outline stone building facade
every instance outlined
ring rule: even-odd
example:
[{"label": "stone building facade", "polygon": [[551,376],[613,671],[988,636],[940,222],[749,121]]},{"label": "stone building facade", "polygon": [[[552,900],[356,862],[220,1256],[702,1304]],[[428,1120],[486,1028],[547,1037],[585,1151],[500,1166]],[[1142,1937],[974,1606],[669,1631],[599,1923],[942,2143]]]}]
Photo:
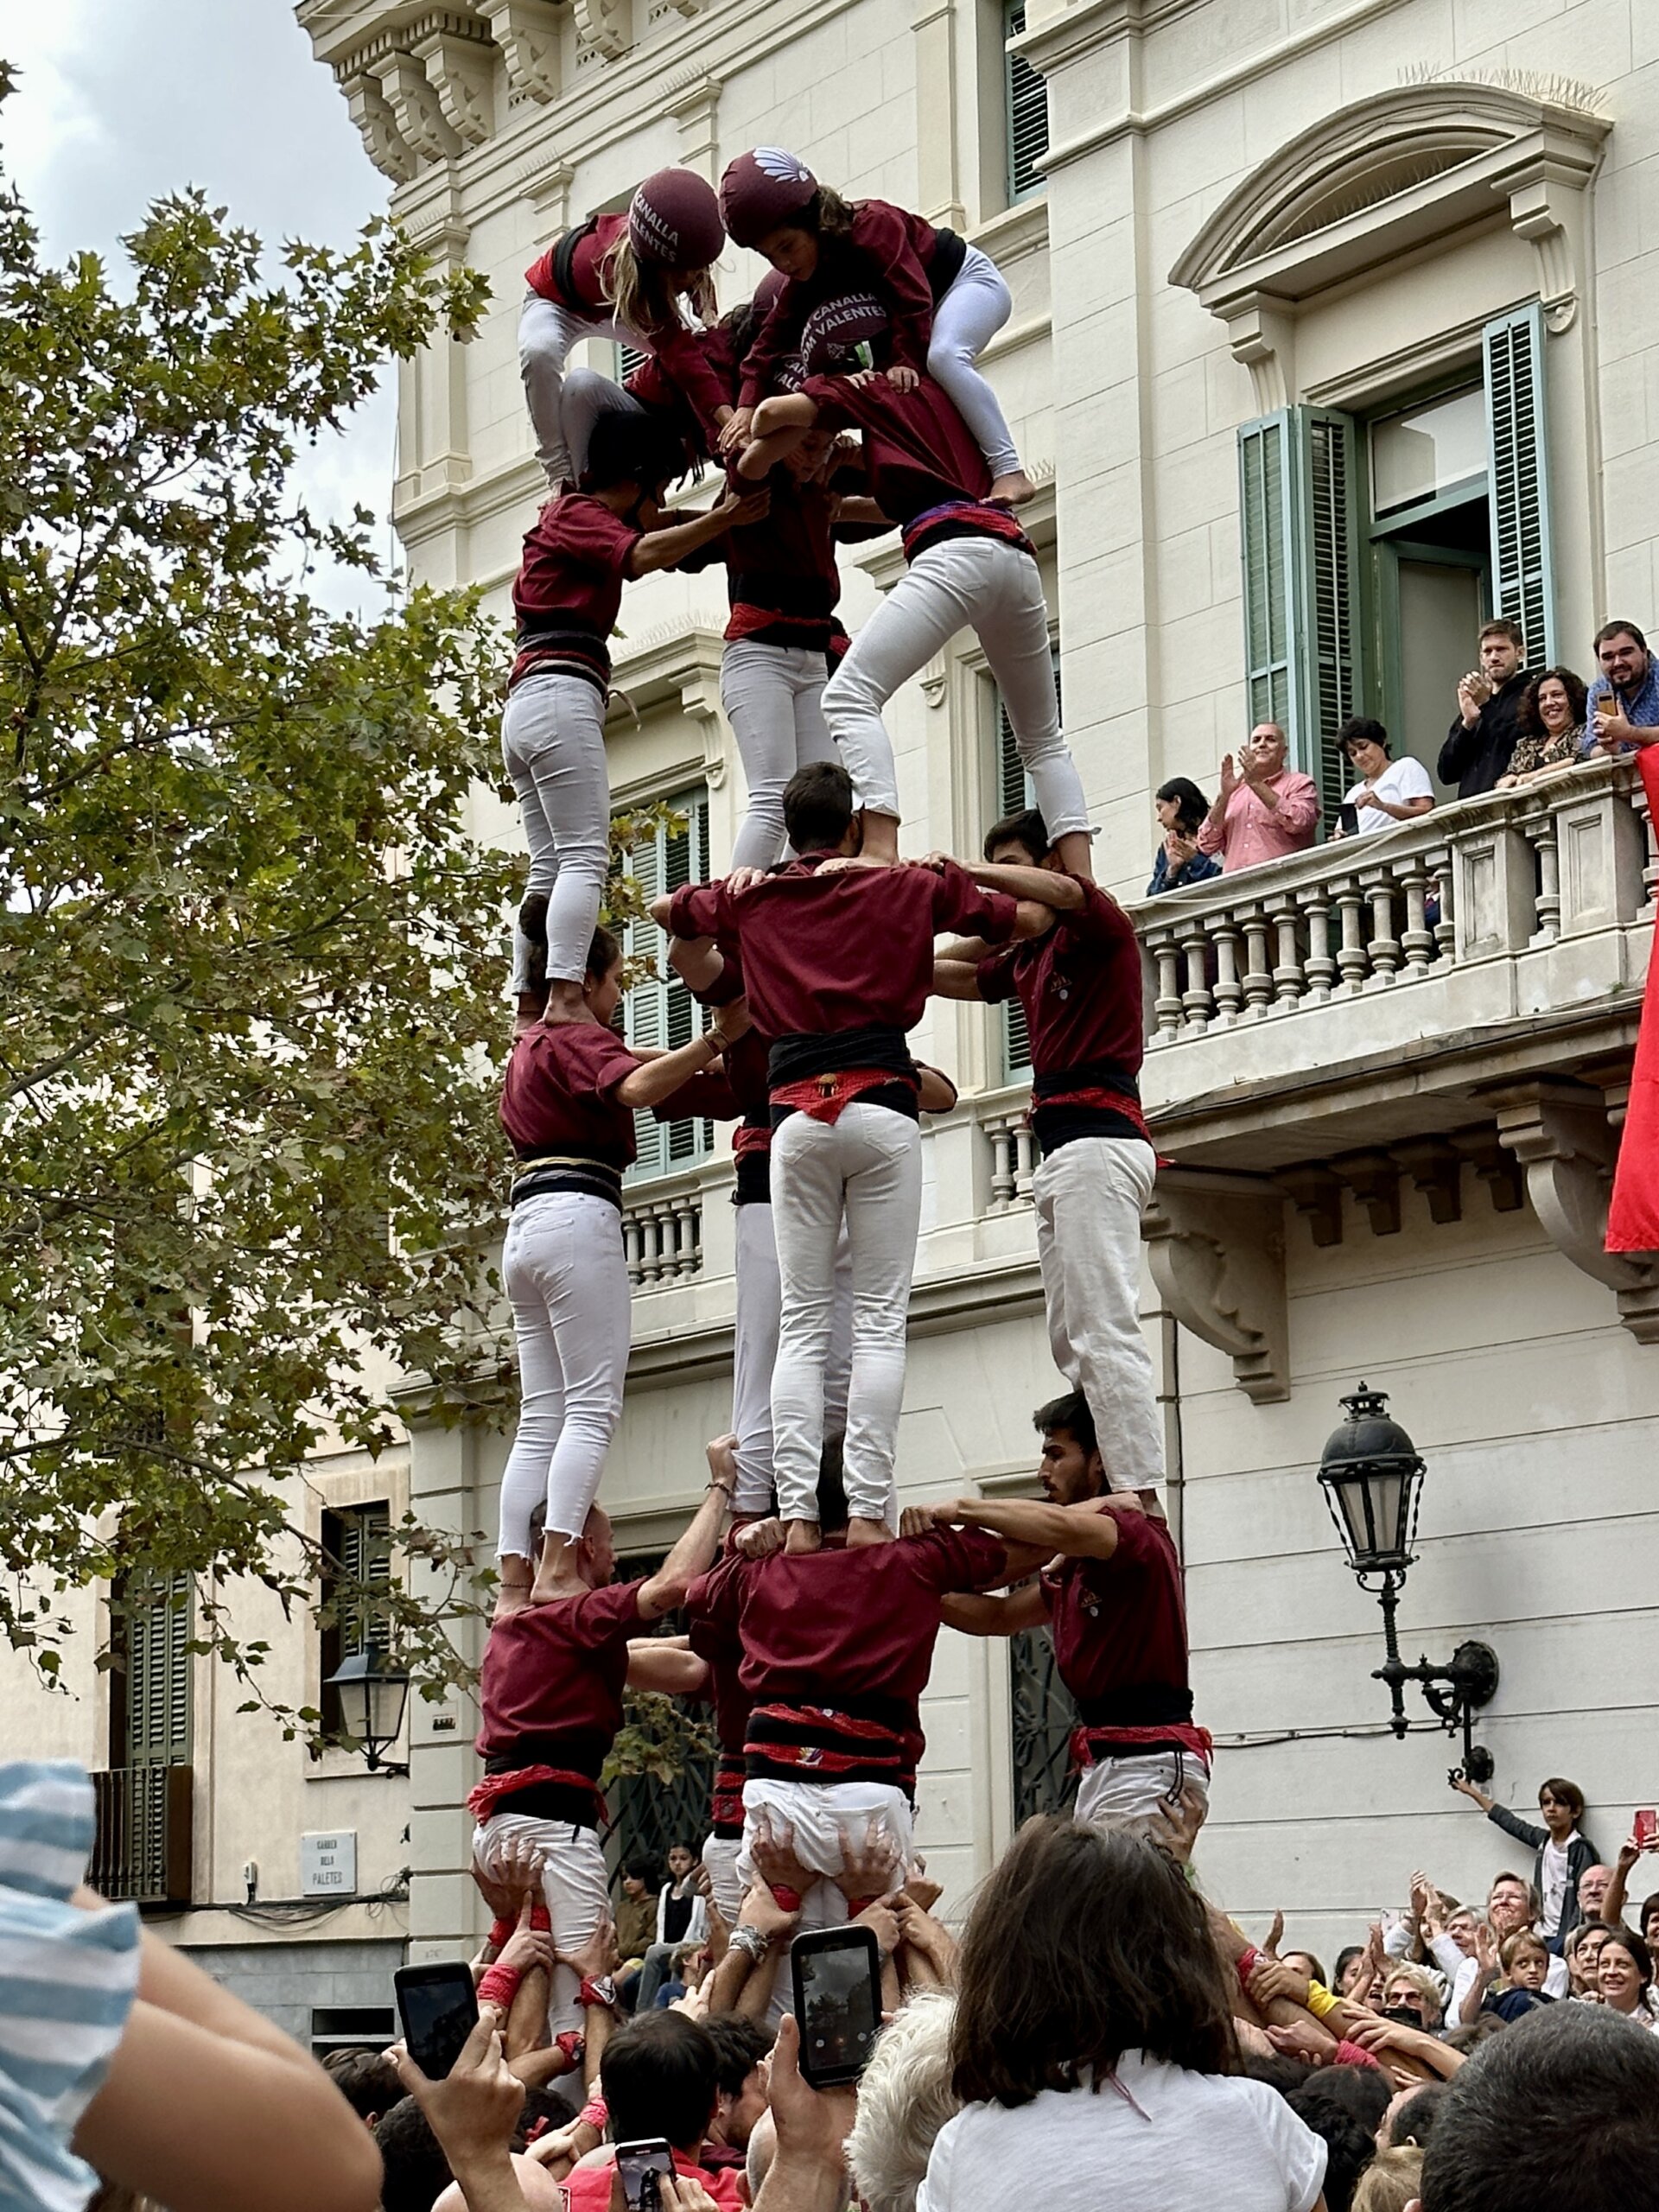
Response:
[{"label": "stone building facade", "polygon": [[[433,349],[403,372],[394,515],[416,576],[483,584],[501,611],[539,488],[515,359],[522,271],[556,232],[672,161],[709,176],[751,143],[786,144],[848,194],[889,197],[962,229],[1003,268],[1015,308],[984,358],[1041,491],[1027,518],[1046,570],[1066,728],[1093,808],[1100,878],[1135,908],[1147,953],[1147,1105],[1170,1161],[1148,1216],[1144,1323],[1157,1360],[1189,1596],[1198,1710],[1219,1745],[1205,1885],[1247,1922],[1286,1907],[1292,1939],[1323,1950],[1356,1934],[1420,1864],[1467,1896],[1516,1856],[1446,1785],[1456,1748],[1431,1726],[1388,1737],[1377,1613],[1346,1570],[1315,1479],[1321,1445],[1360,1376],[1384,1389],[1427,1463],[1419,1551],[1401,1606],[1408,1657],[1484,1637],[1503,1671],[1481,1726],[1502,1799],[1525,1807],[1546,1773],[1578,1779],[1605,1854],[1656,1790],[1659,1260],[1609,1261],[1599,1245],[1654,914],[1655,841],[1620,766],[1434,811],[1387,835],[1147,901],[1154,788],[1178,773],[1213,791],[1220,755],[1269,715],[1334,805],[1336,722],[1370,711],[1432,770],[1485,612],[1516,613],[1532,658],[1590,668],[1592,632],[1609,613],[1655,622],[1659,384],[1648,304],[1659,265],[1659,22],[1640,0],[302,0],[298,10],[411,232],[489,275],[493,306],[473,343]],[[939,1004],[918,1046],[960,1081],[959,1107],[931,1126],[899,1474],[906,1499],[1029,1483],[1032,1408],[1056,1388],[1040,1314],[1017,1038],[994,1011]],[[627,1193],[636,1300],[627,1402],[603,1491],[625,1553],[659,1551],[702,1490],[702,1443],[727,1422],[733,1304],[730,1161],[721,1135],[677,1124]],[[410,1869],[410,1955],[451,1955],[480,1925],[465,1868],[474,1713],[460,1700],[414,1713],[408,1783],[317,1775],[255,1721],[223,1713],[204,1747],[213,1844],[197,1880],[222,1899],[249,1825],[359,1826],[359,1866]],[[722,864],[745,796],[718,697],[720,581],[667,575],[629,588],[608,738],[614,799],[675,801],[688,832],[637,857],[645,872]],[[1042,1655],[945,1637],[927,1705],[919,1835],[957,1904],[1058,1772]],[[930,666],[892,710],[908,846],[969,848],[1018,788],[982,658],[969,636]],[[448,1529],[491,1528],[502,1439],[423,1427],[416,1406],[391,1490]],[[896,545],[880,540],[843,563],[852,629],[899,573]],[[317,1511],[382,1497],[389,1478],[321,1462]],[[734,248],[719,270],[722,305],[745,295],[762,265]],[[181,1939],[224,1945],[254,1936],[189,1916]],[[630,1012],[639,1034],[676,1010],[647,988]],[[480,823],[517,842],[516,818],[480,796]]]}]

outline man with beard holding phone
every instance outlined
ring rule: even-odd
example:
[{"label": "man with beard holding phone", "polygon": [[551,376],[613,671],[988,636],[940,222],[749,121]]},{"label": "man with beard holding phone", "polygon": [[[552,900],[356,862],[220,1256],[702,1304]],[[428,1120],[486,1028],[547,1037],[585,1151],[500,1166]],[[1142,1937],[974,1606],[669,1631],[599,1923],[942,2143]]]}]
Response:
[{"label": "man with beard holding phone", "polygon": [[1166,1523],[1124,1495],[1112,1494],[1087,1400],[1075,1391],[1037,1410],[1033,1422],[1044,1439],[1039,1478],[1046,1500],[962,1498],[914,1511],[916,1524],[981,1529],[1043,1553],[1052,1561],[1037,1580],[1006,1597],[955,1595],[943,1601],[945,1622],[969,1634],[1008,1636],[1046,1622],[1051,1625],[1057,1668],[1080,1713],[1071,1748],[1084,1771],[1076,1808],[1077,1820],[1106,1827],[1148,1821],[1186,1788],[1207,1802],[1212,1740],[1193,1723],[1180,1562]]}]

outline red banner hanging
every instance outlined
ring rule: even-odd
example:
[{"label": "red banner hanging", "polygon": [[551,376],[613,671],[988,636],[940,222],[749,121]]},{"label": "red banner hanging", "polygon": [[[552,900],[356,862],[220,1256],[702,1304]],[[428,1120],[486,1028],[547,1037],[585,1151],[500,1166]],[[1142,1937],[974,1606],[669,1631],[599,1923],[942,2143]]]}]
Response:
[{"label": "red banner hanging", "polygon": [[[1609,1215],[1605,1249],[1611,1253],[1659,1250],[1659,937],[1650,950],[1643,1006]],[[1659,836],[1659,743],[1649,743],[1638,753],[1636,762],[1646,788],[1651,824]]]}]

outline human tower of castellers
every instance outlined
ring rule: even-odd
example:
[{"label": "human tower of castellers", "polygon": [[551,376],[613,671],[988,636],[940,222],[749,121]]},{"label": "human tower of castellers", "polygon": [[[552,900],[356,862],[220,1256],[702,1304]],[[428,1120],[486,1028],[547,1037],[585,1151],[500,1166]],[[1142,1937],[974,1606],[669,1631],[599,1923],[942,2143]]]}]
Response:
[{"label": "human tower of castellers", "polygon": [[[712,1700],[720,1751],[705,1856],[713,1901],[733,1929],[757,1866],[785,1844],[806,1888],[779,1897],[807,1929],[845,1919],[847,1853],[870,1868],[873,1894],[898,1890],[912,1867],[920,1705],[941,1624],[1003,1637],[1046,1621],[1078,1715],[1079,1819],[1154,1823],[1160,1803],[1205,1804],[1211,1740],[1193,1722],[1178,1559],[1158,1501],[1163,1455],[1152,1370],[1137,1319],[1141,1217],[1156,1168],[1136,1089],[1142,1037],[1140,959],[1128,918],[1092,880],[1084,789],[1059,727],[1043,587],[1018,511],[1033,491],[977,357],[1012,306],[996,266],[962,238],[879,199],[848,202],[788,151],[759,147],[730,163],[718,192],[683,168],[647,177],[626,209],[570,229],[530,270],[519,335],[528,404],[552,493],[524,540],[503,744],[531,857],[513,946],[517,1027],[500,1109],[517,1158],[504,1260],[517,1334],[522,1408],[500,1494],[499,1604],[484,1662],[474,1862],[488,1881],[534,1851],[559,1955],[579,1953],[608,1915],[597,1783],[632,1685]],[[951,1108],[955,1087],[908,1050],[929,995],[1022,1005],[1031,1039],[1038,1240],[1052,1356],[1071,1389],[1037,1413],[1043,1501],[960,1498],[898,1513],[893,1468],[922,1188],[918,1115]],[[728,874],[658,901],[671,964],[710,1020],[690,1044],[652,1054],[619,1039],[620,949],[597,919],[608,861],[607,642],[630,579],[721,560],[728,574],[721,696],[741,756],[749,803]],[[621,1405],[631,1325],[620,1208],[638,1109],[734,1122],[737,1287],[732,1433],[709,1444],[708,1496],[662,1567],[619,1582],[600,1481]],[[1001,693],[1036,804],[988,830],[982,861],[904,857],[886,702],[964,626],[976,632]],[[855,639],[837,622],[836,543],[899,529],[907,569]],[[711,270],[728,238],[772,264],[752,301],[717,316]],[[666,521],[666,486],[701,461],[723,470],[726,487],[706,514]],[[597,335],[644,356],[625,386],[565,363],[571,346]],[[550,2025],[574,2032],[594,1990],[561,1963]],[[690,1637],[652,1637],[646,1625],[683,1608]]]}]

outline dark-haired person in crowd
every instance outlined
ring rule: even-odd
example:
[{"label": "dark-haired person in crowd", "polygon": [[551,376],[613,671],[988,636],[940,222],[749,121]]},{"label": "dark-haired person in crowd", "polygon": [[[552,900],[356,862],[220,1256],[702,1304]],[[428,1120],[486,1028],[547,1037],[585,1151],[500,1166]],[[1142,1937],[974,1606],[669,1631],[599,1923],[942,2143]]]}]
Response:
[{"label": "dark-haired person in crowd", "polygon": [[1560,773],[1576,764],[1586,747],[1586,695],[1584,681],[1569,669],[1559,666],[1548,669],[1529,683],[1523,694],[1518,716],[1519,735],[1512,754],[1509,771],[1497,780],[1497,790],[1517,787]]},{"label": "dark-haired person in crowd", "polygon": [[[620,1230],[623,1173],[636,1157],[634,1109],[651,1107],[719,1059],[747,1017],[732,1008],[709,1031],[671,1052],[635,1052],[610,1027],[620,997],[621,950],[603,928],[589,938],[581,988],[588,1020],[524,1028],[515,1041],[504,1079],[499,1116],[517,1156],[501,1267],[513,1311],[519,1382],[519,1421],[500,1485],[498,1555],[502,1577],[498,1611],[552,1592],[564,1551],[578,1541],[597,1495],[606,1455],[620,1414],[631,1329],[631,1296]],[[532,938],[526,982],[534,990],[543,947]],[[531,1522],[538,1505],[545,1510],[539,1561],[535,1559]]]},{"label": "dark-haired person in crowd", "polygon": [[1071,2212],[1313,2212],[1322,2207],[1326,2146],[1270,2086],[1240,2075],[1230,1998],[1202,1903],[1172,1857],[1138,1836],[1052,1817],[1030,1820],[976,1895],[962,1947],[952,2035],[953,2086],[964,2108],[940,2129],[917,2201],[918,2212],[998,2212],[1052,2185]]},{"label": "dark-haired person in crowd", "polygon": [[1659,675],[1643,633],[1634,623],[1617,619],[1604,625],[1593,640],[1600,670],[1588,689],[1584,749],[1587,753],[1599,747],[1614,753],[1651,741],[1639,734],[1659,728]]},{"label": "dark-haired person in crowd", "polygon": [[607,2041],[600,2068],[600,2089],[608,2111],[612,2142],[584,2155],[565,2178],[568,2212],[609,2212],[616,2172],[614,2145],[652,2138],[667,2139],[677,2176],[698,2182],[723,2212],[736,2212],[744,2203],[737,2171],[724,2159],[714,2169],[704,2164],[705,2144],[720,2102],[721,2056],[704,2024],[673,2010],[658,2010],[620,2027]]},{"label": "dark-haired person in crowd", "polygon": [[[1431,779],[1424,765],[1408,754],[1392,760],[1388,734],[1382,724],[1369,717],[1354,717],[1342,723],[1335,740],[1359,779],[1344,792],[1343,804],[1357,810],[1356,835],[1375,834],[1429,811],[1434,804]],[[1339,821],[1332,833],[1338,838],[1351,834]]]},{"label": "dark-haired person in crowd", "polygon": [[682,1840],[670,1846],[667,1856],[667,1877],[658,1891],[653,1937],[645,1955],[643,1967],[634,1994],[635,2009],[641,2013],[653,2007],[676,1954],[686,1944],[702,1944],[708,1936],[708,1910],[696,1878],[701,1861],[700,1851]]},{"label": "dark-haired person in crowd", "polygon": [[1211,1738],[1193,1723],[1181,1567],[1166,1522],[1127,1498],[1109,1498],[1102,1456],[1087,1402],[1077,1392],[1039,1409],[1033,1420],[1044,1440],[1039,1476],[1046,1500],[965,1498],[907,1512],[905,1522],[983,1529],[1052,1559],[1039,1580],[1006,1597],[955,1597],[945,1601],[947,1624],[976,1635],[1009,1635],[1049,1623],[1058,1673],[1077,1704],[1080,1721],[1071,1748],[1084,1771],[1077,1802],[1078,1820],[1101,1823],[1148,1822],[1186,1790],[1207,1806]]},{"label": "dark-haired person in crowd", "polygon": [[391,2059],[384,2050],[334,2050],[321,2058],[322,2068],[371,2133],[381,2117],[403,2098],[404,2094]]},{"label": "dark-haired person in crowd", "polygon": [[932,984],[934,936],[955,927],[995,943],[1036,933],[1050,919],[1048,910],[982,889],[954,863],[938,872],[914,867],[834,868],[860,849],[851,779],[841,765],[821,761],[798,771],[785,791],[785,821],[798,858],[769,873],[682,887],[658,916],[676,938],[712,938],[737,950],[751,1019],[769,1039],[771,1214],[782,1285],[779,1347],[772,1388],[773,1469],[779,1513],[798,1550],[817,1541],[814,1499],[824,1443],[824,1378],[834,1313],[836,1251],[845,1221],[853,1267],[853,1346],[843,1459],[854,1544],[892,1535],[887,1522],[905,1376],[907,1313],[921,1211],[920,1077],[907,1045]]},{"label": "dark-haired person in crowd", "polygon": [[1654,1997],[1652,1955],[1643,1939],[1627,1929],[1611,1929],[1598,1956],[1598,1989],[1603,2006],[1649,2032],[1659,2032],[1659,2011]]},{"label": "dark-haired person in crowd", "polygon": [[1426,2151],[1420,2212],[1605,2212],[1650,2203],[1659,2168],[1659,2044],[1598,2008],[1559,2005],[1498,2032],[1459,2073],[1438,2111]]},{"label": "dark-haired person in crowd", "polygon": [[1162,836],[1154,860],[1153,875],[1147,892],[1150,896],[1205,880],[1222,873],[1220,861],[1199,849],[1197,835],[1209,810],[1210,802],[1197,785],[1185,777],[1173,778],[1159,787],[1154,796],[1154,810]]},{"label": "dark-haired person in crowd", "polygon": [[934,960],[934,991],[957,999],[1000,1002],[1017,998],[1026,1015],[1033,1076],[1030,1124],[1042,1154],[1032,1182],[1051,1356],[1070,1384],[1085,1396],[1096,1434],[1111,1441],[1106,1486],[1136,1492],[1152,1508],[1164,1476],[1163,1431],[1151,1357],[1139,1322],[1142,1215],[1154,1187],[1158,1160],[1139,1101],[1144,1039],[1141,954],[1133,925],[1121,905],[1091,881],[1069,872],[1039,811],[1028,808],[995,824],[984,838],[984,861],[963,864],[980,886],[1025,901],[1052,918],[1037,936],[1005,949],[962,940],[944,946]]},{"label": "dark-haired person in crowd", "polygon": [[1521,702],[1532,679],[1522,665],[1524,639],[1520,624],[1504,616],[1485,622],[1479,633],[1479,667],[1461,678],[1457,690],[1458,713],[1439,755],[1437,772],[1441,784],[1456,783],[1460,798],[1491,791],[1508,771],[1520,732]]},{"label": "dark-haired person in crowd", "polygon": [[603,729],[611,666],[608,645],[626,581],[673,567],[734,525],[765,515],[768,494],[728,492],[704,516],[664,526],[658,510],[669,480],[684,469],[683,454],[671,429],[645,415],[608,415],[595,425],[581,485],[547,501],[526,536],[513,590],[517,643],[502,724],[503,765],[518,798],[530,861],[524,904],[540,913],[547,944],[546,994],[531,989],[530,938],[522,925],[516,932],[512,984],[521,1015],[555,1023],[589,1023],[596,1018],[583,1000],[584,963],[599,915],[609,855],[609,791]]},{"label": "dark-haired person in crowd", "polygon": [[1584,1915],[1579,1891],[1581,1878],[1599,1857],[1594,1846],[1578,1829],[1586,1807],[1582,1792],[1574,1783],[1556,1777],[1547,1779],[1539,1786],[1538,1802],[1542,1827],[1528,1821],[1496,1801],[1477,1784],[1459,1777],[1451,1785],[1478,1807],[1491,1822],[1535,1852],[1532,1884],[1541,1900],[1540,1926],[1553,1949],[1560,1950],[1560,1941]]},{"label": "dark-haired person in crowd", "polygon": [[642,1962],[651,1943],[656,1940],[657,1913],[657,1868],[650,1859],[637,1858],[627,1860],[613,1910],[618,1957],[626,1964]]}]

